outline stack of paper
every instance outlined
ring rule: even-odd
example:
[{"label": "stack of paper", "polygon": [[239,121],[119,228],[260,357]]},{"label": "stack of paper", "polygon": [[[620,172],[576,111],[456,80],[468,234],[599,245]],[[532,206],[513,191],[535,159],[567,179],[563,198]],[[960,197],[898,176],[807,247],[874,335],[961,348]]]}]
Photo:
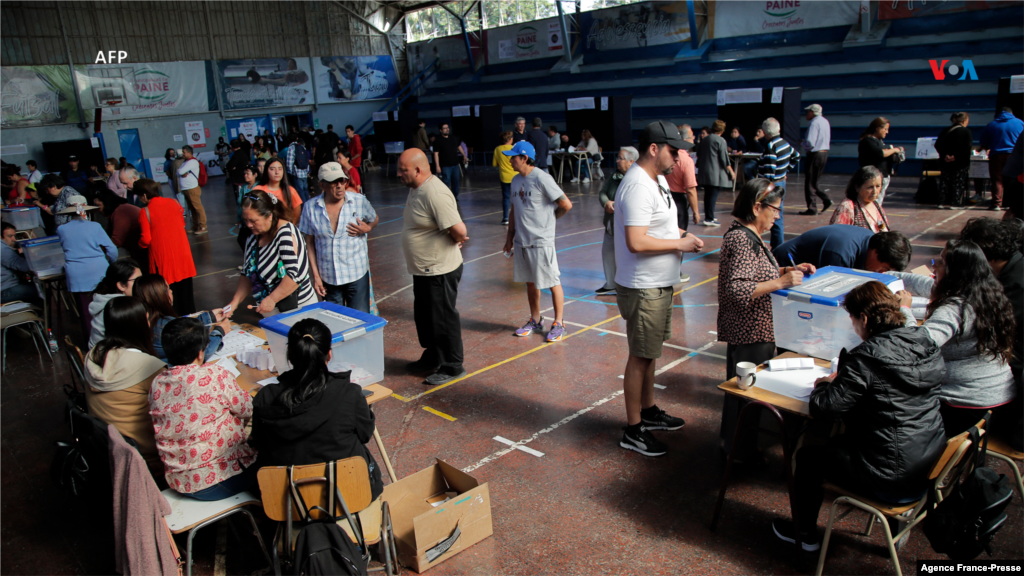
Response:
[{"label": "stack of paper", "polygon": [[769,360],[769,367],[771,371],[800,370],[813,369],[815,365],[813,358],[787,358],[785,359],[777,359]]},{"label": "stack of paper", "polygon": [[778,394],[806,402],[809,398],[814,388],[814,382],[821,377],[829,376],[830,369],[816,366],[809,370],[763,371],[758,372],[755,386]]},{"label": "stack of paper", "polygon": [[225,357],[231,356],[243,350],[258,348],[262,347],[266,342],[262,339],[255,336],[250,333],[240,329],[235,329],[225,334],[222,340],[222,345],[218,353],[207,360],[210,361],[215,361]]}]

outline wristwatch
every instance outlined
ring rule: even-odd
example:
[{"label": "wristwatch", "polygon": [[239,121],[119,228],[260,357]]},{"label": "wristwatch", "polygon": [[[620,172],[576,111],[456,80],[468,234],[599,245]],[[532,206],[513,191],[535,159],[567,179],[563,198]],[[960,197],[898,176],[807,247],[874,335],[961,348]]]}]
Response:
[{"label": "wristwatch", "polygon": [[685,238],[688,234],[688,232],[687,230],[683,230],[683,232],[681,238]]}]

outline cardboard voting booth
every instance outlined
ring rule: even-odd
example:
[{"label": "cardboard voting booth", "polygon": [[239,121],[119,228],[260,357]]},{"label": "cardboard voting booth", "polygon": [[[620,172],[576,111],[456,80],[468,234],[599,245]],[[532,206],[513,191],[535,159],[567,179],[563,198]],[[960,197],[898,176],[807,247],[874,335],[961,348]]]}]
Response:
[{"label": "cardboard voting booth", "polygon": [[383,498],[389,505],[399,557],[402,564],[420,573],[444,561],[493,533],[488,483],[483,483],[438,459],[436,464],[384,487]]},{"label": "cardboard voting booth", "polygon": [[813,275],[805,277],[801,285],[771,293],[772,308],[776,346],[813,357],[828,360],[838,356],[843,348],[851,349],[862,342],[854,330],[849,315],[842,306],[847,293],[859,285],[875,280],[883,283],[893,292],[903,289],[903,281],[893,276],[845,268],[828,266],[820,269]]}]

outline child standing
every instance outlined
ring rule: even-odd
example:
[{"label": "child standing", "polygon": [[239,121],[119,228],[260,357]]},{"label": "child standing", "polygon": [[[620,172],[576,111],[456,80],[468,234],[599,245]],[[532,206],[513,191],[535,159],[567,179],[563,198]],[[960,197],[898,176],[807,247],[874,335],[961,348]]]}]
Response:
[{"label": "child standing", "polygon": [[495,148],[493,156],[492,166],[499,168],[499,175],[503,198],[503,216],[501,224],[507,226],[509,223],[509,213],[511,193],[511,182],[516,173],[511,166],[509,158],[503,153],[512,149],[512,131],[505,131],[500,134],[499,137],[502,144]]},{"label": "child standing", "polygon": [[563,313],[564,301],[555,249],[555,222],[572,208],[572,204],[551,176],[542,170],[535,168],[535,149],[528,141],[520,141],[512,148],[501,153],[509,158],[511,166],[517,173],[511,181],[512,199],[512,221],[508,231],[504,251],[514,257],[514,282],[526,282],[531,318],[524,326],[515,332],[516,336],[524,337],[543,329],[543,319],[540,314],[540,290],[551,288],[555,318],[546,338],[548,342],[560,341],[564,336]]}]

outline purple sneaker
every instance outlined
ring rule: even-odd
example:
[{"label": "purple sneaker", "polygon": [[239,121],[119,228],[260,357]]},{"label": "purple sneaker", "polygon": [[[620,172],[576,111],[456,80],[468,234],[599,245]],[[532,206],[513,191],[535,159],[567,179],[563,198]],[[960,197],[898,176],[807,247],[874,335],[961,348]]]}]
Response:
[{"label": "purple sneaker", "polygon": [[525,337],[531,335],[535,331],[542,331],[543,329],[542,322],[543,324],[543,318],[542,316],[539,322],[535,321],[531,318],[524,326],[515,331],[515,336],[520,337]]},{"label": "purple sneaker", "polygon": [[553,323],[551,328],[546,337],[547,342],[555,342],[559,341],[563,339],[565,333],[565,329],[563,324]]}]

